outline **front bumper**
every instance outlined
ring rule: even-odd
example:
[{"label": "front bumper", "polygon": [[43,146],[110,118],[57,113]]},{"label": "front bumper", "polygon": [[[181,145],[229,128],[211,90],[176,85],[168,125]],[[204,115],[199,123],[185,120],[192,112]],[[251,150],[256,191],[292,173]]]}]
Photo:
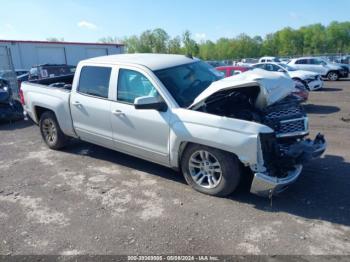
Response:
[{"label": "front bumper", "polygon": [[315,80],[313,81],[312,81],[308,83],[308,87],[310,91],[321,89],[323,86],[323,81],[321,80]]},{"label": "front bumper", "polygon": [[339,76],[342,78],[347,78],[349,74],[349,72],[345,70],[341,70],[340,72],[339,70]]},{"label": "front bumper", "polygon": [[254,176],[250,191],[252,193],[261,196],[270,197],[279,193],[285,190],[288,186],[296,181],[302,172],[303,164],[309,161],[314,158],[320,157],[326,150],[327,144],[322,134],[318,134],[314,140],[306,140],[291,146],[286,154],[295,159],[297,163],[292,170],[288,171],[286,176],[282,177],[271,176],[268,171],[264,172],[256,172]]}]

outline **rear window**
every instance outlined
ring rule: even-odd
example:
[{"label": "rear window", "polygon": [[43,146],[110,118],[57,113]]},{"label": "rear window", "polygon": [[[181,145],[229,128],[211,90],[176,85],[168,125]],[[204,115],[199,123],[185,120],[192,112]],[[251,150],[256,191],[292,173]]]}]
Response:
[{"label": "rear window", "polygon": [[78,89],[78,92],[86,94],[104,98],[108,98],[109,82],[110,81],[111,69],[110,67],[84,66],[81,71]]},{"label": "rear window", "polygon": [[63,65],[65,66],[43,66],[41,69],[41,75],[43,78],[52,77],[56,77],[70,74],[74,73],[74,67]]}]

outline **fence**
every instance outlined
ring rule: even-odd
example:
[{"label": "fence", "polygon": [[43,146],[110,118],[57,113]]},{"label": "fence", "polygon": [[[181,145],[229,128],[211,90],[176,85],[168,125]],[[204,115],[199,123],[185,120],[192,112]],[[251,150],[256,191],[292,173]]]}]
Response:
[{"label": "fence", "polygon": [[[293,58],[304,57],[314,57],[323,58],[328,60],[332,62],[346,64],[350,65],[350,53],[327,53],[323,54],[304,55],[286,56],[275,56],[277,57],[282,61],[287,61]],[[233,64],[235,65],[236,63],[243,64],[249,64],[258,63],[260,57],[256,58],[247,58],[232,60],[224,60],[225,63],[229,64]]]},{"label": "fence", "polygon": [[8,81],[11,89],[15,98],[18,98],[18,86],[17,77],[13,66],[11,54],[9,48],[2,46],[0,46],[0,78],[2,78]]}]

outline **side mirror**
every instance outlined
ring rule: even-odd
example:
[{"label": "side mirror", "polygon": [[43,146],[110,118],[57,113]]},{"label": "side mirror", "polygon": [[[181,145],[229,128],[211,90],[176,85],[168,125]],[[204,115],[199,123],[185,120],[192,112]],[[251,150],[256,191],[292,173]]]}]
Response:
[{"label": "side mirror", "polygon": [[151,109],[159,111],[164,112],[167,110],[167,106],[165,102],[159,97],[147,96],[142,96],[144,97],[139,97],[135,99],[134,104],[135,109],[142,109],[147,110]]}]

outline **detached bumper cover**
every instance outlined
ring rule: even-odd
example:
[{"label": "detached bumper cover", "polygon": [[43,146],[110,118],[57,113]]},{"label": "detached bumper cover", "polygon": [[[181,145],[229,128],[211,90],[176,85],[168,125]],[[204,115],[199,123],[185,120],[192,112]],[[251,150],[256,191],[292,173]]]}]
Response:
[{"label": "detached bumper cover", "polygon": [[270,197],[283,191],[287,188],[287,186],[295,182],[300,175],[302,171],[303,166],[302,164],[307,162],[314,158],[320,157],[326,149],[327,144],[322,134],[318,134],[314,140],[306,140],[292,146],[287,153],[288,155],[293,157],[298,160],[298,164],[295,165],[293,169],[288,172],[286,176],[282,177],[270,176],[268,171],[264,173],[255,173],[251,187],[251,193],[256,194],[260,196]]}]

